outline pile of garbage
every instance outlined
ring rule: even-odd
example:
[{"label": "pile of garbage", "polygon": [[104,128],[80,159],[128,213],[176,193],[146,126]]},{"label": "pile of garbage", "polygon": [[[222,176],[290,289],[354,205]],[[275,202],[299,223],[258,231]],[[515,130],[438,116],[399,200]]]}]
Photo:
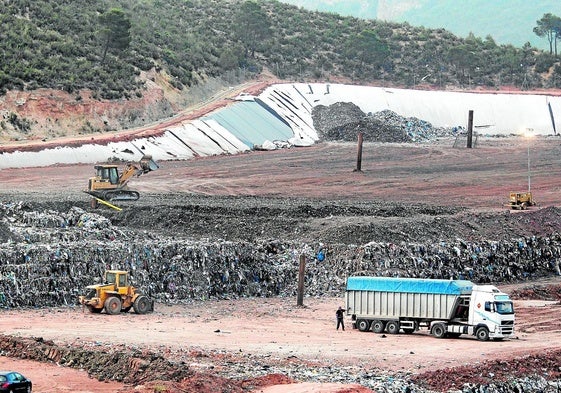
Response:
[{"label": "pile of garbage", "polygon": [[321,140],[332,141],[356,141],[358,134],[362,133],[364,142],[392,142],[397,143],[420,142],[430,141],[440,137],[456,135],[462,127],[447,128],[435,127],[429,122],[413,117],[403,117],[390,110],[384,110],[379,112],[366,114],[356,105],[352,103],[336,103],[329,106],[318,105],[312,111],[313,124]]},{"label": "pile of garbage", "polygon": [[375,242],[360,245],[347,244],[300,243],[275,239],[258,242],[230,241],[211,239],[195,240],[175,237],[156,236],[148,231],[115,227],[105,217],[73,207],[67,212],[29,210],[29,206],[18,204],[0,204],[0,220],[3,233],[8,233],[0,247],[0,307],[23,307],[73,305],[86,286],[102,279],[105,269],[130,270],[134,285],[141,287],[149,296],[160,302],[177,302],[192,299],[287,296],[296,296],[300,258],[304,257],[307,262],[305,280],[306,293],[311,296],[339,296],[344,292],[346,279],[350,275],[455,279],[467,279],[480,283],[522,281],[559,273],[559,261],[561,257],[561,234],[544,237],[535,236],[501,241],[466,241],[462,239],[427,244],[406,242],[395,243]]}]

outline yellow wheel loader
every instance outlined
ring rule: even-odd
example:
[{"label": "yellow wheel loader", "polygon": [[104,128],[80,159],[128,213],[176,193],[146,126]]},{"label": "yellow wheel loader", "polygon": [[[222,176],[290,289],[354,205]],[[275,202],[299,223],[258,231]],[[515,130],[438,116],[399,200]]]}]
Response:
[{"label": "yellow wheel loader", "polygon": [[98,200],[108,201],[138,200],[140,195],[137,191],[128,189],[128,182],[134,176],[139,176],[159,168],[157,164],[150,155],[144,155],[138,163],[127,163],[120,173],[118,165],[106,164],[93,166],[97,175],[90,178],[88,182],[88,189],[84,191],[93,197],[91,201],[91,207],[96,209]]},{"label": "yellow wheel loader", "polygon": [[529,207],[537,205],[533,198],[531,192],[510,192],[509,197],[509,202],[508,206],[512,209],[524,210]]},{"label": "yellow wheel loader", "polygon": [[101,313],[104,309],[107,314],[115,315],[123,312],[127,312],[132,308],[138,314],[144,314],[153,311],[153,300],[151,299],[136,288],[129,284],[129,274],[127,271],[113,270],[109,270],[105,272],[104,284],[99,284],[87,286],[85,295],[79,296],[79,303],[88,309],[92,313]]}]

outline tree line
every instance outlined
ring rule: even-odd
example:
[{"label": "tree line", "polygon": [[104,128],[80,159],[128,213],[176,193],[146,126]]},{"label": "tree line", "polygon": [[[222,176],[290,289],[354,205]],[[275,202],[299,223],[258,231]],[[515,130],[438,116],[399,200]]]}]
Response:
[{"label": "tree line", "polygon": [[301,81],[329,81],[343,78],[359,83],[407,86],[430,84],[441,88],[482,86],[493,88],[508,85],[524,88],[548,88],[561,86],[561,70],[557,53],[560,19],[548,13],[538,21],[534,33],[551,41],[549,53],[535,49],[528,44],[520,48],[509,45],[497,45],[492,36],[460,38],[443,29],[430,29],[403,24],[341,16],[336,14],[309,11],[273,0],[91,0],[58,1],[38,0],[2,0],[0,4],[0,18],[3,27],[0,31],[0,95],[9,90],[58,89],[73,93],[83,89],[92,90],[94,97],[106,99],[129,98],[142,95],[144,82],[140,76],[143,71],[155,70],[165,76],[176,89],[185,90],[212,77],[219,77],[235,70],[244,70],[249,76],[267,69],[280,78]]}]

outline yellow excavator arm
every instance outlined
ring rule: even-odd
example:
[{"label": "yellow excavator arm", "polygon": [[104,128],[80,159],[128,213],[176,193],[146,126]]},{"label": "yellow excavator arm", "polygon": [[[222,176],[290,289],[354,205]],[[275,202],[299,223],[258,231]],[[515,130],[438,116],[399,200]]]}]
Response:
[{"label": "yellow excavator arm", "polygon": [[[141,175],[149,172],[158,169],[156,162],[152,160],[152,156],[148,155],[144,155],[138,163],[127,163],[123,170],[119,173],[116,165],[95,165],[96,176],[89,179],[88,184],[88,189],[84,191],[94,197],[92,201],[99,199],[105,201],[131,200],[135,200],[139,199],[139,192],[127,189],[126,185],[132,177]],[[97,203],[92,202],[92,207],[96,207]]]}]

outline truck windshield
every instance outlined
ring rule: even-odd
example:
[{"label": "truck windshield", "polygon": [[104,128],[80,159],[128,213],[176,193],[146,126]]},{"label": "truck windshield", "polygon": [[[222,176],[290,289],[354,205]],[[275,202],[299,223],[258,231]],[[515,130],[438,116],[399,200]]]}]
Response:
[{"label": "truck windshield", "polygon": [[509,301],[510,302],[496,302],[496,307],[497,313],[502,314],[513,314],[514,312],[513,303]]}]

